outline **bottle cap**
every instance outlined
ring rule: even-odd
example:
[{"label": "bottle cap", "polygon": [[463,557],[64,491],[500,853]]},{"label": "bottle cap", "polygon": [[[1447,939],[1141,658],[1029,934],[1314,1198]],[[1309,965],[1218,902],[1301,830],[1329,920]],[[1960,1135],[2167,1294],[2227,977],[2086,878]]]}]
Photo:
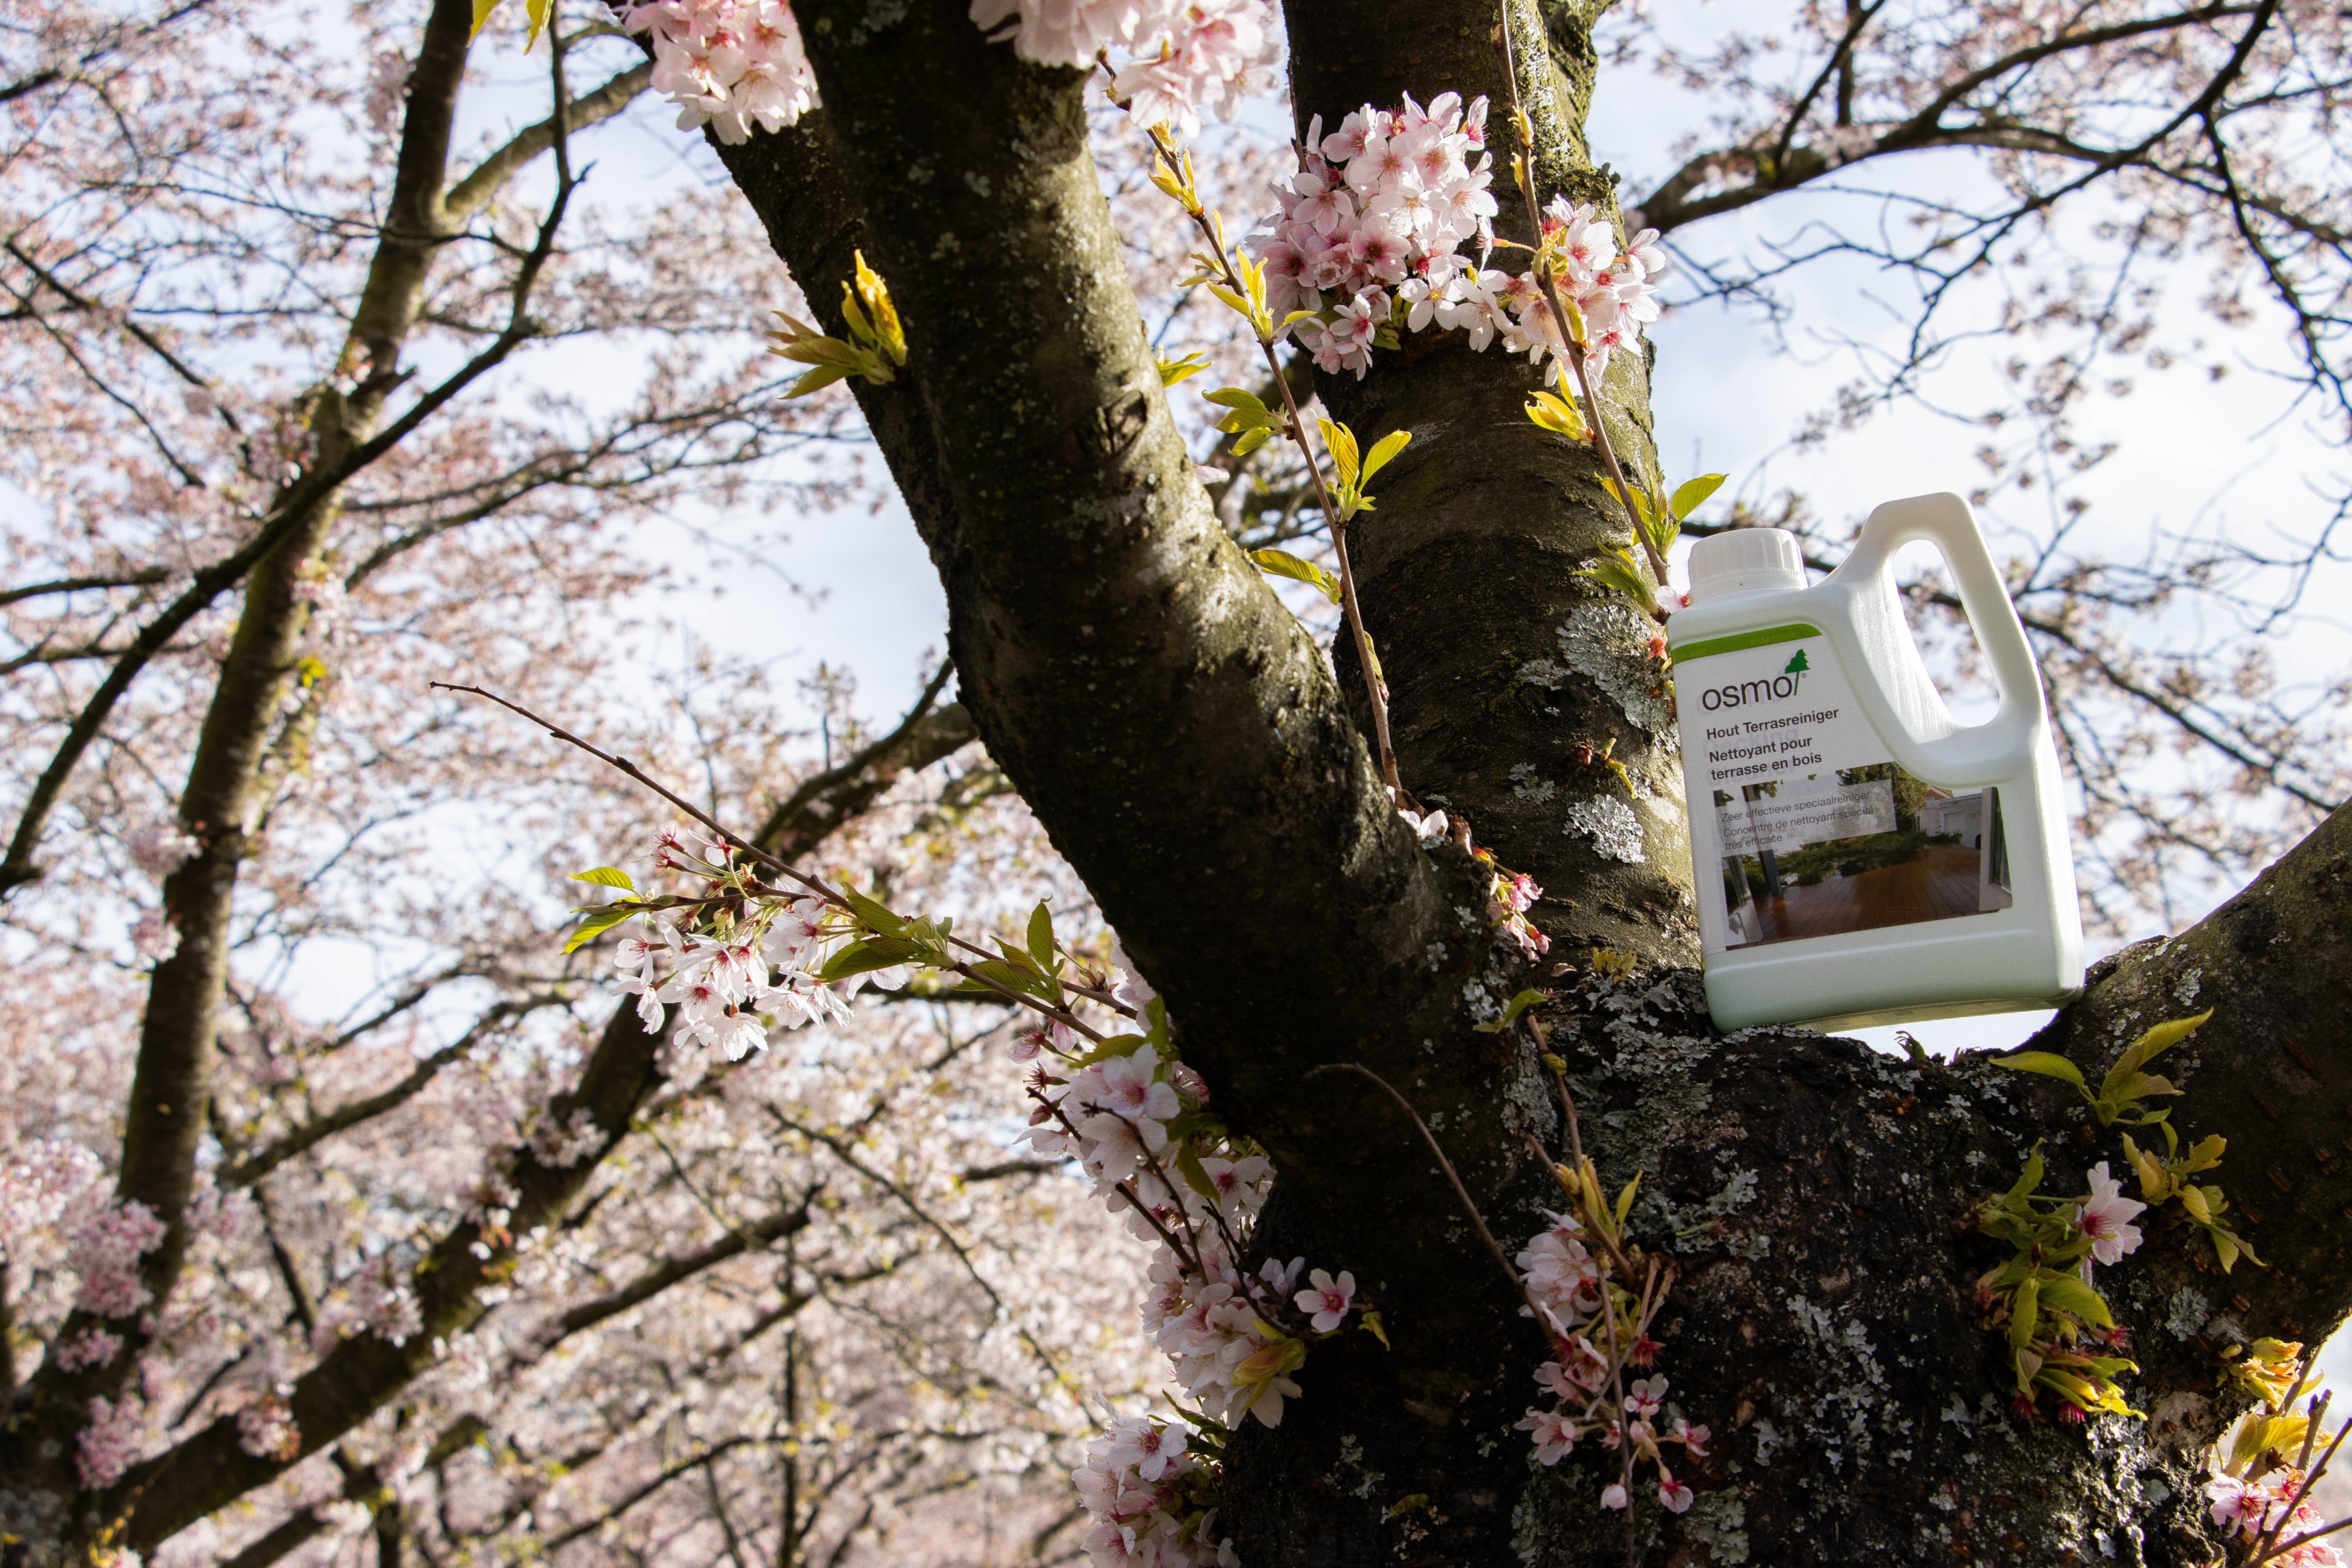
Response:
[{"label": "bottle cap", "polygon": [[1801,548],[1795,535],[1779,528],[1739,528],[1696,541],[1688,561],[1690,581],[1689,604],[1749,591],[1804,589],[1808,584]]}]

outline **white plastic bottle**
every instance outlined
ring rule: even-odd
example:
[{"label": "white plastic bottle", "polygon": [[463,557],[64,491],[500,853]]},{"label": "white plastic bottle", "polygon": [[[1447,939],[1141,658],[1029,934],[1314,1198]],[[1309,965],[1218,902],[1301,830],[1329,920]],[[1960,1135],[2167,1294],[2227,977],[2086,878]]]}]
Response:
[{"label": "white plastic bottle", "polygon": [[[2082,990],[2082,939],[2057,763],[2042,688],[2025,635],[1968,503],[1948,492],[1888,502],[1873,511],[1846,563],[1810,587],[1796,539],[1780,529],[1738,530],[1698,541],[1690,558],[1690,602],[1668,625],[1710,1014],[1722,1029],[1774,1022],[1849,1027],[2056,1005]],[[1895,551],[1917,539],[1941,549],[1999,691],[1999,710],[1981,725],[1957,724],[1934,686],[1903,616],[1891,568]]]}]

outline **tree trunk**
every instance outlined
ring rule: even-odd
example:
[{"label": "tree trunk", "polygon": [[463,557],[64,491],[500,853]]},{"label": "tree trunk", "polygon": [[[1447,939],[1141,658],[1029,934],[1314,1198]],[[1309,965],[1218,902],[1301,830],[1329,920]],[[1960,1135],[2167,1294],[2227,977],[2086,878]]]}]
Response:
[{"label": "tree trunk", "polygon": [[[1535,1232],[1558,1195],[1523,1136],[1558,1147],[1561,1121],[1530,1048],[1472,1028],[1477,991],[1502,996],[1528,978],[1486,930],[1480,875],[1456,848],[1420,851],[1389,814],[1338,681],[1225,538],[1195,485],[1140,338],[1087,144],[1080,73],[1034,67],[981,38],[960,0],[803,0],[799,9],[827,109],[723,156],[822,315],[856,247],[887,277],[914,347],[897,383],[856,389],[948,588],[952,645],[977,727],[1135,953],[1234,1125],[1266,1143],[1282,1173],[1260,1247],[1353,1270],[1385,1315],[1394,1351],[1338,1340],[1317,1349],[1280,1428],[1244,1426],[1227,1464],[1224,1517],[1249,1567],[1358,1563],[1561,1564],[1627,1561],[1627,1518],[1598,1506],[1614,1466],[1582,1454],[1544,1469],[1517,1430],[1546,1347],[1398,1110],[1359,1079],[1308,1076],[1330,1062],[1367,1063],[1413,1100],[1507,1244]],[[1580,974],[1550,1013],[1605,1181],[1643,1177],[1633,1229],[1682,1264],[1663,1336],[1675,1410],[1719,1435],[1686,1516],[1636,1498],[1633,1548],[1652,1563],[2210,1562],[2200,1449],[2231,1410],[2216,1386],[2221,1348],[2263,1331],[2321,1338],[2352,1300],[2343,1247],[2352,1170],[2326,1147],[2352,1084],[2322,1050],[2346,1015],[2344,816],[2192,933],[2108,961],[2045,1039],[2096,1074],[2141,1027],[2220,1002],[2182,1060],[2181,1130],[2230,1135],[2232,1193],[2284,1192],[2246,1216],[2271,1268],[2219,1275],[2204,1241],[2163,1226],[2111,1277],[2147,1370],[2129,1390],[2153,1420],[2014,1418],[1999,1345],[1978,1323],[1973,1282],[2000,1256],[1962,1221],[2046,1140],[2056,1176],[2117,1154],[2062,1088],[1984,1063],[1904,1063],[1801,1030],[1715,1035],[1702,1007],[1675,741],[1640,621],[1575,575],[1601,547],[1628,538],[1589,451],[1534,428],[1518,409],[1536,375],[1496,355],[1418,338],[1321,394],[1367,444],[1393,427],[1415,433],[1353,539],[1366,616],[1391,681],[1404,780],[1549,888],[1537,917],[1571,963],[1602,944],[1640,961],[1632,982]],[[1507,101],[1489,10],[1423,0],[1292,0],[1292,72],[1300,119],[1452,90]],[[1583,146],[1581,120],[1597,68],[1584,7],[1514,10],[1545,195],[1612,202]],[[1615,738],[1643,837],[1639,860],[1606,854],[1570,808],[1626,788],[1577,749]],[[1609,426],[1630,467],[1654,470],[1645,366],[1622,358],[1605,387]],[[1507,235],[1524,226],[1499,169]]]}]

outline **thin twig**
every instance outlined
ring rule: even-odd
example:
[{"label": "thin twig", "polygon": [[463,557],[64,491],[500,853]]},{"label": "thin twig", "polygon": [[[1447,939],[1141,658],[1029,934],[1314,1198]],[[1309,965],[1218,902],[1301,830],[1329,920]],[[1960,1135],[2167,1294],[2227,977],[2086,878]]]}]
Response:
[{"label": "thin twig", "polygon": [[1544,1331],[1548,1341],[1556,1337],[1550,1330],[1551,1315],[1538,1303],[1520,1275],[1492,1234],[1457,1172],[1425,1121],[1407,1098],[1373,1070],[1357,1062],[1327,1063],[1303,1075],[1309,1079],[1329,1071],[1349,1070],[1370,1080],[1393,1100],[1411,1120],[1437,1163],[1477,1234],[1516,1289],[1524,1297],[1538,1328]]},{"label": "thin twig", "polygon": [[[808,875],[740,836],[649,774],[628,759],[608,752],[526,708],[479,686],[433,681],[430,687],[485,698],[538,725],[552,736],[584,752],[642,785],[702,825],[720,842],[788,877],[830,906],[855,913],[855,907],[844,894],[815,877]],[[995,994],[1009,1005],[1030,1008],[1099,1043],[1105,1037],[1067,1008],[1013,990],[964,963],[940,966]],[[1000,957],[965,940],[950,935],[949,942],[992,963]],[[1132,1010],[1111,1004],[1130,1018]]]},{"label": "thin twig", "polygon": [[[1259,347],[1284,402],[1287,417],[1286,432],[1307,462],[1339,562],[1343,616],[1349,627],[1370,700],[1378,760],[1383,779],[1392,793],[1402,797],[1402,791],[1391,736],[1387,696],[1362,619],[1345,539],[1346,525],[1328,490],[1322,465],[1306,434],[1303,419],[1272,339],[1259,337]],[[1225,286],[1247,296],[1247,289],[1233,264],[1220,228],[1203,208],[1187,213],[1205,240]],[[1184,179],[1184,169],[1160,126],[1144,127],[1160,161],[1173,179]]]}]

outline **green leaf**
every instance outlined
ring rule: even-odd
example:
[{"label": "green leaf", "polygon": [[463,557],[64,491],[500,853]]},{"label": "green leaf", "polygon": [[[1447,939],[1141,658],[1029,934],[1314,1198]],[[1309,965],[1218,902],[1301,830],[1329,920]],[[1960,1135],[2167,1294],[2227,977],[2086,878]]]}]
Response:
[{"label": "green leaf", "polygon": [[1176,1142],[1176,1167],[1189,1186],[1213,1207],[1221,1202],[1221,1196],[1202,1163],[1195,1142],[1188,1138]]},{"label": "green leaf", "polygon": [[2107,1329],[2115,1326],[2112,1314],[2103,1298],[2093,1289],[2074,1277],[2046,1272],[2038,1280],[2040,1304],[2069,1313],[2097,1328]]},{"label": "green leaf", "polygon": [[2008,1342],[2012,1352],[2024,1351],[2031,1344],[2039,1323],[2039,1281],[2029,1278],[2017,1287],[2011,1300],[2011,1320],[2008,1331]]},{"label": "green leaf", "polygon": [[1264,573],[1312,584],[1318,587],[1336,605],[1342,597],[1340,584],[1334,575],[1321,567],[1280,549],[1268,548],[1250,552],[1250,558]]},{"label": "green leaf", "polygon": [[1207,402],[1234,409],[1253,411],[1262,416],[1266,415],[1266,405],[1254,394],[1239,387],[1223,387],[1201,394]]},{"label": "green leaf", "polygon": [[1622,1191],[1615,1205],[1613,1219],[1618,1229],[1622,1231],[1638,1190],[1642,1173],[1638,1172]]},{"label": "green leaf", "polygon": [[2014,1205],[2036,1193],[2046,1171],[2046,1166],[2041,1152],[2041,1142],[2037,1141],[2023,1172],[2018,1181],[2004,1196],[2002,1203],[2007,1205]]},{"label": "green leaf", "polygon": [[565,954],[571,953],[607,931],[643,912],[643,906],[628,901],[620,901],[593,910],[586,914],[562,948]]},{"label": "green leaf", "polygon": [[877,937],[847,944],[835,952],[815,973],[815,979],[827,983],[927,958],[927,950],[914,942],[893,937]]},{"label": "green leaf", "polygon": [[2102,1098],[2116,1098],[2117,1086],[2126,1083],[2147,1063],[2185,1038],[2211,1016],[2212,1008],[2193,1016],[2158,1024],[2140,1036],[2109,1070],[2103,1084]]},{"label": "green leaf", "polygon": [[2037,1051],[2025,1051],[2008,1056],[1990,1058],[1994,1065],[2063,1079],[2088,1094],[2087,1086],[2079,1068],[2067,1058],[2054,1053]]},{"label": "green leaf", "polygon": [[1024,953],[1020,965],[996,960],[981,960],[969,964],[970,972],[1013,993],[1058,999],[1056,989],[1029,966]]},{"label": "green leaf", "polygon": [[1033,911],[1027,925],[1026,937],[1029,952],[1045,973],[1053,973],[1057,968],[1056,948],[1050,910],[1047,901],[1041,900]]},{"label": "green leaf", "polygon": [[597,885],[612,887],[635,891],[634,884],[626,870],[614,867],[599,867],[584,872],[571,874],[568,879]]},{"label": "green leaf", "polygon": [[844,897],[858,918],[872,930],[884,935],[898,936],[905,933],[908,922],[878,902],[852,888],[844,887]]},{"label": "green leaf", "polygon": [[1671,515],[1677,520],[1686,519],[1726,482],[1727,475],[1717,473],[1699,476],[1684,483],[1674,491],[1670,502]]},{"label": "green leaf", "polygon": [[496,10],[500,0],[474,0],[472,31],[468,37],[478,37],[490,16]]},{"label": "green leaf", "polygon": [[1411,431],[1402,429],[1392,432],[1381,439],[1364,458],[1360,479],[1361,485],[1369,486],[1376,473],[1407,446],[1412,438]]},{"label": "green leaf", "polygon": [[1234,442],[1229,449],[1230,455],[1237,458],[1248,455],[1271,438],[1275,433],[1271,428],[1260,427],[1244,432]]}]

